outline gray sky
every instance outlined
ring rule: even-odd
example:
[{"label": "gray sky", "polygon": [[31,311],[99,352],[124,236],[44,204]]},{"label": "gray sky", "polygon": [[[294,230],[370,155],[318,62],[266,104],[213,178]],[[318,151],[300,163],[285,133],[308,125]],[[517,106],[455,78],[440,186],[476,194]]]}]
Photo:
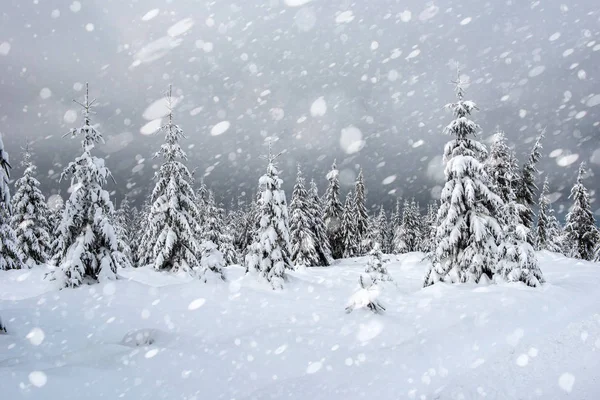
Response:
[{"label": "gray sky", "polygon": [[391,206],[397,195],[414,196],[425,202],[438,193],[444,175],[440,159],[447,138],[440,132],[452,117],[442,107],[454,99],[450,82],[458,61],[471,82],[467,95],[482,108],[474,117],[482,128],[482,139],[487,141],[496,128],[503,128],[522,161],[539,130],[548,128],[541,170],[548,175],[559,212],[576,175],[579,162],[588,161],[592,176],[586,181],[592,193],[600,182],[600,5],[595,1],[516,1],[444,0],[435,2],[379,0],[249,0],[239,1],[137,0],[34,1],[6,0],[0,8],[0,130],[15,165],[26,138],[33,141],[41,180],[47,192],[64,194],[68,184],[56,182],[62,167],[79,153],[79,141],[60,137],[82,120],[73,98],[81,99],[83,83],[89,81],[92,96],[99,100],[94,119],[108,143],[98,148],[119,184],[110,184],[119,197],[128,192],[145,196],[152,186],[151,176],[158,160],[151,160],[163,137],[149,134],[165,111],[159,101],[171,82],[177,95],[176,121],[188,135],[183,144],[189,154],[189,164],[228,203],[231,196],[254,191],[265,163],[257,157],[265,152],[265,137],[278,137],[275,147],[287,151],[280,164],[289,198],[298,161],[309,178],[314,177],[323,192],[328,166],[337,157],[343,184],[352,183],[358,165],[364,167],[370,203]]}]

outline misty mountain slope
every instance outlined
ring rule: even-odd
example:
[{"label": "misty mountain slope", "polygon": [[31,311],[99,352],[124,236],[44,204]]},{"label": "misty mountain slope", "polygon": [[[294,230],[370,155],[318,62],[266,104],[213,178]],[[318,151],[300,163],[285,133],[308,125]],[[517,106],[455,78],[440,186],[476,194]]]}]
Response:
[{"label": "misty mountain slope", "polygon": [[596,264],[572,260],[550,253],[539,253],[542,269],[548,283],[536,290],[520,284],[480,285],[437,285],[421,290],[426,267],[419,252],[393,257],[387,267],[397,286],[387,285],[379,298],[388,311],[380,316],[360,309],[346,315],[343,308],[356,289],[367,258],[343,259],[330,268],[313,268],[292,273],[284,291],[274,291],[245,276],[242,267],[227,268],[227,283],[204,284],[184,275],[177,276],[143,268],[119,271],[123,280],[56,292],[52,282],[43,281],[44,268],[0,273],[0,309],[10,334],[0,336],[0,394],[7,399],[250,399],[286,398],[297,399],[384,399],[565,398],[592,399],[600,396],[600,290],[600,267]]}]

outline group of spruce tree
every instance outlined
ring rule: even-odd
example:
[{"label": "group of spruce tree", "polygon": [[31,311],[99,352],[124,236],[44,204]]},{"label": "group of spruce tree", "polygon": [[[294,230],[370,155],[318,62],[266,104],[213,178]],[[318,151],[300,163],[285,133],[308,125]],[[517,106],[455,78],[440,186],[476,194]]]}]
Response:
[{"label": "group of spruce tree", "polygon": [[444,130],[454,138],[446,144],[444,152],[446,182],[439,203],[429,204],[424,215],[416,200],[398,200],[389,220],[382,206],[371,216],[367,209],[365,181],[361,170],[343,205],[340,196],[339,173],[335,162],[327,175],[328,187],[323,197],[319,196],[315,181],[307,185],[299,166],[289,211],[276,162],[278,156],[268,150],[266,173],[260,178],[256,198],[246,207],[239,204],[226,212],[202,180],[194,191],[194,177],[185,164],[186,155],[178,142],[185,137],[181,128],[173,122],[170,88],[168,122],[159,129],[166,139],[155,156],[163,160],[154,177],[154,189],[140,210],[133,208],[125,197],[116,211],[104,185],[112,176],[103,159],[93,155],[94,145],[103,142],[102,135],[90,121],[92,105],[87,90],[83,104],[83,125],[67,134],[81,139],[82,153],[63,170],[61,179],[70,178],[72,183],[70,197],[61,208],[50,210],[35,178],[36,169],[28,147],[23,156],[24,175],[15,182],[16,193],[11,202],[9,191],[9,163],[7,154],[0,142],[0,270],[22,268],[47,263],[55,267],[51,276],[67,288],[117,277],[118,268],[151,265],[158,270],[190,273],[202,280],[224,280],[223,267],[242,263],[249,274],[255,274],[268,281],[273,288],[281,288],[286,280],[286,271],[301,267],[328,266],[335,259],[371,254],[371,263],[378,264],[381,252],[398,254],[415,251],[426,252],[432,265],[425,278],[425,286],[440,282],[479,282],[483,280],[521,281],[533,287],[545,282],[533,250],[548,250],[585,260],[600,259],[600,237],[591,209],[589,196],[583,182],[586,170],[582,164],[570,197],[574,203],[562,228],[549,201],[549,185],[546,178],[539,196],[537,218],[534,213],[538,188],[536,184],[543,132],[537,139],[528,160],[521,168],[503,133],[496,133],[490,152],[474,138],[480,127],[469,118],[478,107],[473,102],[464,100],[463,82],[456,81],[457,102],[447,105],[456,117]]}]

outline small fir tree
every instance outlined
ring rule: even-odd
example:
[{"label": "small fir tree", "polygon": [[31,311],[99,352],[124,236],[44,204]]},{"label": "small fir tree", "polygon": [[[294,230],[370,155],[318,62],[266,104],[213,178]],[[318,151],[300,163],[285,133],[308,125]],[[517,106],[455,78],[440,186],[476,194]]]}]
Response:
[{"label": "small fir tree", "polygon": [[267,157],[267,172],[259,179],[260,197],[257,203],[256,222],[256,228],[251,245],[245,260],[246,272],[255,273],[268,282],[273,289],[282,289],[286,278],[286,269],[293,269],[290,253],[289,219],[285,194],[281,187],[283,182],[279,177],[279,173],[276,167],[275,161],[280,154],[273,156],[269,143],[269,153]]},{"label": "small fir tree", "polygon": [[341,231],[343,207],[339,199],[339,193],[340,189],[339,184],[339,172],[337,169],[336,161],[334,161],[331,170],[327,175],[329,185],[325,194],[324,203],[324,210],[323,219],[325,223],[332,253],[333,258],[337,259],[342,257],[344,252],[343,236]]},{"label": "small fir tree", "polygon": [[26,266],[31,267],[48,262],[51,242],[49,216],[50,212],[46,203],[46,199],[39,188],[40,182],[35,178],[36,167],[31,158],[31,153],[27,144],[23,156],[22,165],[25,169],[22,177],[15,182],[16,191],[12,201],[12,209],[13,213],[11,223],[16,235],[18,246],[23,254],[23,260]]},{"label": "small fir tree", "polygon": [[587,189],[583,183],[584,176],[586,172],[584,163],[582,163],[579,168],[577,180],[571,191],[569,198],[574,202],[570,211],[566,217],[566,223],[565,227],[566,239],[570,245],[569,257],[591,261],[594,257],[594,252],[599,241],[599,234],[591,208],[589,196]]}]

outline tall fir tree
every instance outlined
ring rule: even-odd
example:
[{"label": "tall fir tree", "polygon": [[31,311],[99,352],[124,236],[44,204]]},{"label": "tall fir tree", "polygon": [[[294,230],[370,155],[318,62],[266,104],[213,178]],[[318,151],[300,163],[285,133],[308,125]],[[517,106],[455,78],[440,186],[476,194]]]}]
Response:
[{"label": "tall fir tree", "polygon": [[588,191],[583,182],[584,176],[586,172],[584,163],[582,163],[579,168],[577,180],[571,191],[569,198],[574,202],[566,217],[565,234],[570,247],[569,256],[577,259],[590,260],[594,259],[594,252],[599,240],[599,234],[591,208]]},{"label": "tall fir tree", "polygon": [[367,235],[368,221],[369,217],[366,206],[366,192],[362,167],[355,182],[354,199],[355,209],[356,213],[355,217],[357,230],[357,238],[359,245],[359,250],[357,255],[364,255],[370,249],[364,248],[363,243]]},{"label": "tall fir tree", "polygon": [[309,194],[305,187],[305,182],[299,165],[298,167],[296,182],[294,188],[292,200],[290,207],[291,212],[290,225],[291,259],[295,266],[301,266],[306,267],[315,266],[320,264],[320,258],[316,248],[316,238],[314,232],[310,229],[313,222],[313,216],[311,215],[310,200]]},{"label": "tall fir tree", "polygon": [[67,166],[62,173],[61,180],[68,176],[72,179],[72,192],[65,205],[54,249],[58,252],[53,256],[53,262],[57,267],[53,275],[64,287],[77,287],[84,283],[90,283],[117,278],[117,268],[131,266],[130,260],[119,251],[113,221],[114,208],[108,192],[103,187],[111,175],[102,158],[95,157],[91,153],[97,143],[104,142],[103,137],[91,123],[90,118],[91,109],[96,100],[89,101],[89,93],[87,82],[84,103],[79,103],[83,109],[84,124],[78,128],[71,129],[68,135],[73,138],[81,137],[83,153]]},{"label": "tall fir tree", "polygon": [[[521,210],[521,217],[525,226],[530,229],[533,229],[534,215],[535,197],[538,190],[536,180],[538,173],[537,165],[542,156],[542,141],[545,135],[545,130],[542,131],[537,138],[525,164],[522,169],[520,179],[518,183],[516,194],[518,201],[526,207]],[[528,236],[528,242],[533,245],[533,239],[532,230]]]},{"label": "tall fir tree", "polygon": [[329,184],[324,197],[324,212],[323,217],[326,227],[333,258],[337,259],[342,258],[344,250],[343,237],[341,229],[342,220],[342,216],[344,209],[340,201],[339,196],[340,189],[339,182],[339,172],[337,168],[336,161],[334,161],[330,171],[327,175],[327,179]]},{"label": "tall fir tree", "polygon": [[151,196],[151,206],[149,211],[147,223],[149,230],[144,251],[151,254],[151,258],[145,260],[150,262],[156,270],[166,270],[174,272],[183,271],[190,273],[196,271],[202,280],[206,271],[200,264],[201,249],[195,234],[199,231],[198,224],[200,217],[195,194],[191,185],[192,176],[189,170],[181,160],[187,160],[186,154],[180,146],[179,141],[185,137],[182,129],[173,122],[172,91],[170,86],[167,96],[168,121],[160,130],[165,136],[165,142],[154,156],[163,158],[163,163],[155,174],[154,178],[156,183]]},{"label": "tall fir tree", "polygon": [[311,180],[309,194],[309,207],[311,218],[311,225],[310,225],[315,241],[315,249],[319,257],[319,266],[329,266],[333,261],[333,259],[326,227],[323,217],[323,209],[321,200],[318,194],[318,189],[314,180]]},{"label": "tall fir tree", "polygon": [[253,236],[253,240],[245,259],[246,272],[255,274],[270,283],[272,289],[282,289],[286,278],[286,269],[293,269],[290,253],[290,243],[289,218],[285,193],[281,188],[283,183],[279,176],[275,161],[279,155],[273,155],[269,143],[269,152],[267,158],[267,172],[259,179],[260,197],[257,202],[256,223],[256,229]]},{"label": "tall fir tree", "polygon": [[19,269],[23,267],[23,255],[19,248],[16,235],[10,224],[9,218],[11,210],[11,204],[9,182],[11,165],[9,161],[9,157],[4,147],[1,133],[0,135],[0,271],[4,270]]},{"label": "tall fir tree", "polygon": [[348,258],[358,256],[360,247],[358,230],[356,218],[356,206],[354,202],[354,197],[352,193],[348,193],[346,199],[342,216],[341,232],[343,247],[343,257]]},{"label": "tall fir tree", "polygon": [[446,182],[441,194],[441,202],[438,217],[439,224],[436,236],[436,252],[431,266],[425,277],[424,287],[440,282],[479,282],[483,279],[491,279],[494,273],[497,256],[497,245],[503,231],[496,218],[503,201],[490,189],[491,181],[482,162],[487,158],[487,151],[484,145],[469,136],[475,136],[480,127],[470,119],[472,112],[478,109],[474,102],[464,100],[464,84],[459,75],[455,82],[458,101],[445,106],[451,110],[456,118],[443,130],[447,134],[451,135],[455,138],[446,144],[444,154]]},{"label": "tall fir tree", "polygon": [[15,182],[16,191],[12,201],[12,209],[13,213],[11,223],[16,235],[18,246],[23,254],[23,260],[26,266],[30,267],[46,263],[49,258],[51,239],[50,233],[52,228],[49,221],[50,212],[46,203],[46,199],[39,188],[40,182],[35,178],[36,166],[32,161],[29,145],[26,145],[23,157],[22,165],[25,169],[22,177]]},{"label": "tall fir tree", "polygon": [[536,246],[536,250],[547,250],[553,252],[560,252],[561,250],[560,242],[561,230],[551,205],[548,197],[549,193],[549,184],[547,176],[544,181],[539,201],[539,209],[535,232]]}]

